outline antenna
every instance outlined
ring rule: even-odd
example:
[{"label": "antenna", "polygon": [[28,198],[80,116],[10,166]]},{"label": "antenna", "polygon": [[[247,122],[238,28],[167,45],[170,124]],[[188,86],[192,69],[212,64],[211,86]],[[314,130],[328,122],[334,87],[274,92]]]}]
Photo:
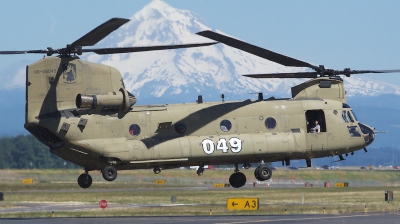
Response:
[{"label": "antenna", "polygon": [[195,101],[199,104],[203,103],[203,100],[202,95],[198,95],[198,99]]},{"label": "antenna", "polygon": [[260,92],[258,94],[258,101],[263,101],[263,94],[264,93]]}]

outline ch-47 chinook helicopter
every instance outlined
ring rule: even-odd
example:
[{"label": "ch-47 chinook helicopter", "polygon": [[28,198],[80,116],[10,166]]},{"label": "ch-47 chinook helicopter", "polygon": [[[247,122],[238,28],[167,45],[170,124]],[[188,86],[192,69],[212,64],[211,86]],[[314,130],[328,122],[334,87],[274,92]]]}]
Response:
[{"label": "ch-47 chinook helicopter", "polygon": [[[85,52],[94,52],[98,54],[109,54],[205,46],[216,43],[205,43],[167,46],[85,49],[81,46],[92,46],[116,29],[127,22],[127,19],[114,18],[101,25],[65,48],[27,51],[1,51],[0,54],[14,54],[37,53],[59,56],[45,58],[26,67],[26,119],[24,127],[41,142],[50,148],[51,152],[84,168],[85,172],[78,177],[78,185],[83,188],[90,188],[92,181],[89,171],[100,170],[105,180],[112,181],[116,179],[118,170],[141,169],[152,169],[156,174],[166,169],[188,166],[198,166],[197,175],[203,175],[205,164],[234,164],[236,169],[229,179],[231,186],[237,188],[244,186],[246,182],[246,176],[238,169],[241,163],[246,170],[250,167],[250,163],[260,163],[253,173],[260,182],[269,179],[272,174],[270,167],[266,166],[265,162],[281,161],[288,166],[291,160],[305,159],[307,166],[311,167],[311,159],[337,155],[341,161],[345,155],[364,148],[373,142],[375,135],[373,128],[359,122],[347,102],[343,82],[339,76],[363,73],[377,73],[396,72],[400,70],[382,71],[358,71],[347,69],[340,71],[330,70],[275,53],[211,31],[204,31],[197,34],[248,52],[286,66],[309,67],[316,72],[246,75],[255,78],[310,78],[312,79],[292,88],[292,99],[266,99],[260,94],[258,100],[250,101],[204,103],[200,95],[196,103],[165,105],[135,106],[136,98],[125,89],[121,74],[114,67],[87,62],[77,57]],[[320,133],[310,133],[310,123],[318,121],[320,125]]]}]

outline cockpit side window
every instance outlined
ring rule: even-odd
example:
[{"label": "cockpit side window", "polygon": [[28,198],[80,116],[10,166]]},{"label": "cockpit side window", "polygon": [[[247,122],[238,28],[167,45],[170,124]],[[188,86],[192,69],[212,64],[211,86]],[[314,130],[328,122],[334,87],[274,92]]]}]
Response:
[{"label": "cockpit side window", "polygon": [[347,114],[349,119],[352,123],[355,122],[355,121],[352,116],[350,112],[351,111],[347,111]]},{"label": "cockpit side window", "polygon": [[349,121],[346,114],[346,111],[342,111],[342,117],[345,122],[348,123]]}]

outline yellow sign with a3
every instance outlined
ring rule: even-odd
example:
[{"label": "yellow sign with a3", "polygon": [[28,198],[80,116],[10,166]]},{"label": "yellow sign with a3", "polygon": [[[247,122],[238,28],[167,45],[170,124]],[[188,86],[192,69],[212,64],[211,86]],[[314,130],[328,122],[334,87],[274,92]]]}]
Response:
[{"label": "yellow sign with a3", "polygon": [[259,198],[227,198],[227,210],[258,210],[259,208]]},{"label": "yellow sign with a3", "polygon": [[22,179],[22,183],[25,184],[33,184],[33,179]]},{"label": "yellow sign with a3", "polygon": [[165,184],[165,180],[156,180],[155,183],[158,184]]}]

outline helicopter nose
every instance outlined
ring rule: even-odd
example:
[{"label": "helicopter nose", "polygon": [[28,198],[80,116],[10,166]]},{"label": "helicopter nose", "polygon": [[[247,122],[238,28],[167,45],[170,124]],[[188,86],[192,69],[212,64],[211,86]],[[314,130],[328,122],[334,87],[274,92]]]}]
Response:
[{"label": "helicopter nose", "polygon": [[365,146],[367,146],[371,144],[374,141],[375,137],[375,133],[374,128],[371,127],[365,124],[361,123],[359,123],[359,125],[363,134],[365,142]]}]

